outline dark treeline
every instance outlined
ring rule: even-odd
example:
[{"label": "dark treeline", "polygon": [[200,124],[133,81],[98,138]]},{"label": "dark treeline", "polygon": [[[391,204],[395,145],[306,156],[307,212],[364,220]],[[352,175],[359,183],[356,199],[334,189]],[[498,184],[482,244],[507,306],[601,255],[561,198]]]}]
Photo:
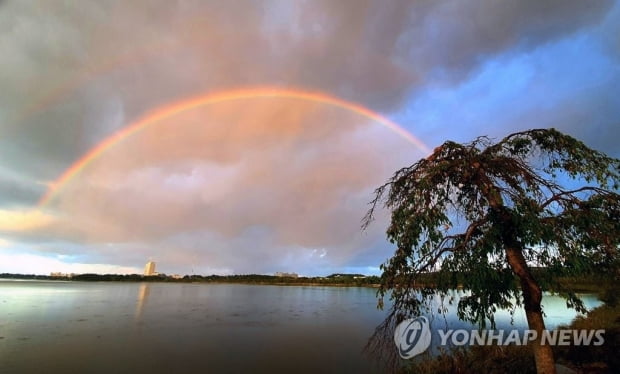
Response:
[{"label": "dark treeline", "polygon": [[[338,273],[323,277],[291,277],[255,274],[235,275],[186,275],[180,278],[163,274],[151,276],[146,276],[139,274],[78,274],[71,276],[57,276],[26,274],[19,274],[1,273],[0,278],[12,279],[79,281],[105,281],[138,282],[220,283],[266,284],[287,285],[322,285],[345,286],[376,286],[380,281],[379,276],[365,276],[361,274],[348,274]],[[603,294],[608,290],[618,291],[613,278],[605,274],[601,274],[597,276],[583,277],[571,277],[559,278],[561,283],[574,289],[578,292],[590,292]],[[417,287],[425,287],[434,288],[441,282],[437,273],[424,273],[417,276],[416,283]],[[536,277],[542,278],[546,276],[544,269],[534,268],[533,272]],[[451,274],[458,279],[465,278],[465,274],[455,273]],[[563,291],[546,289],[550,291]]]},{"label": "dark treeline", "polygon": [[181,278],[168,276],[164,274],[152,276],[146,276],[138,274],[130,274],[126,275],[118,274],[77,274],[70,277],[65,276],[30,275],[2,273],[0,278],[13,279],[50,280],[79,281],[104,281],[149,282],[170,282],[189,283],[193,282],[210,283],[230,283],[261,284],[302,285],[306,284],[319,285],[336,285],[367,286],[376,285],[379,281],[379,277],[375,276],[366,276],[359,274],[335,274],[325,277],[287,277],[257,274],[237,275],[225,275],[227,276],[213,275],[206,276],[198,275],[187,275]]}]

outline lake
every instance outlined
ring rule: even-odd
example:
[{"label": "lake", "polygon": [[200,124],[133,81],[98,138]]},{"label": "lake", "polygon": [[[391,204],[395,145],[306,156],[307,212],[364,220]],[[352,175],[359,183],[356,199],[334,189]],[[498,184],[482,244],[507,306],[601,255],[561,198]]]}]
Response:
[{"label": "lake", "polygon": [[[352,287],[261,286],[224,284],[77,282],[0,280],[0,373],[66,373],[70,372],[125,373],[215,372],[219,373],[342,372],[368,373],[379,371],[361,352],[369,336],[385,316],[385,312],[376,309],[375,289]],[[547,328],[570,322],[575,316],[574,311],[565,309],[564,300],[547,295],[545,302]],[[445,320],[435,317],[441,328],[464,325],[449,315]],[[526,325],[523,311],[516,311],[514,322],[519,328]],[[506,312],[498,317],[498,327],[508,326],[511,320]],[[591,295],[585,295],[586,306],[595,307],[599,302]]]}]

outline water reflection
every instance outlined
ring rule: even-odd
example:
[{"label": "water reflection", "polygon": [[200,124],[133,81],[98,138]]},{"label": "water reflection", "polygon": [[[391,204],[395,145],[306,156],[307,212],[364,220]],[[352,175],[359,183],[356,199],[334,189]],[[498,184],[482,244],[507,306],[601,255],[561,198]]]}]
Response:
[{"label": "water reflection", "polygon": [[[367,373],[378,372],[361,352],[373,330],[385,318],[385,313],[376,309],[375,289],[365,288],[296,287],[233,285],[98,282],[0,282],[0,373],[132,372],[139,373],[170,372],[204,372],[207,366],[210,372],[251,372],[255,373],[292,372],[344,372]],[[564,301],[557,297],[545,297],[548,328],[552,328],[554,318],[561,323],[569,323],[575,312],[566,310]],[[451,328],[461,324],[452,309],[445,319]],[[514,322],[517,328],[524,328],[527,321],[518,314]],[[586,305],[592,308],[595,297],[586,297]],[[443,318],[436,318],[437,328],[445,324]]]},{"label": "water reflection", "polygon": [[[433,297],[429,313],[424,313],[429,319],[435,328],[467,328],[471,327],[469,323],[459,320],[457,314],[458,302],[463,297],[469,296],[472,293],[459,290],[452,290],[446,297],[442,298],[437,295]],[[542,306],[544,314],[545,327],[548,329],[554,329],[561,325],[569,323],[580,314],[575,309],[567,307],[566,299],[558,295],[547,292],[543,293]],[[505,309],[499,309],[495,312],[494,317],[497,327],[503,329],[515,327],[518,328],[527,328],[527,320],[524,308],[515,306],[513,310]],[[591,310],[603,304],[594,294],[577,294],[583,302],[587,310]],[[445,314],[439,313],[439,309],[446,310]]]},{"label": "water reflection", "polygon": [[146,283],[141,283],[138,292],[138,296],[136,305],[135,316],[136,321],[141,319],[143,312],[144,307],[148,299],[150,292],[150,285]]}]

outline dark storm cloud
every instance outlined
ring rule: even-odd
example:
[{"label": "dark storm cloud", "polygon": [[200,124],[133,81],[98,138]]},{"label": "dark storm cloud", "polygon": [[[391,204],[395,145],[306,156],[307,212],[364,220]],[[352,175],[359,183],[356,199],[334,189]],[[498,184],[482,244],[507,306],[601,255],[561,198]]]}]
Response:
[{"label": "dark storm cloud", "polygon": [[[242,1],[180,2],[100,2],[75,4],[10,2],[0,10],[1,45],[0,72],[3,128],[11,136],[0,139],[0,153],[13,165],[22,163],[25,171],[50,178],[97,141],[83,134],[108,134],[146,110],[172,99],[198,93],[252,84],[281,84],[322,90],[364,103],[377,110],[395,109],[411,92],[436,79],[463,77],[478,65],[483,58],[515,48],[531,48],[599,20],[613,3],[609,1],[576,1],[473,1],[419,2],[324,1],[285,5],[280,2],[251,3]],[[110,101],[120,102],[127,116],[112,125],[105,110]],[[20,150],[6,151],[8,141]]]},{"label": "dark storm cloud", "polygon": [[19,172],[0,168],[0,209],[16,207],[30,206],[35,203],[46,189],[46,186],[31,179],[25,179]]},{"label": "dark storm cloud", "polygon": [[561,36],[567,36],[584,26],[600,21],[613,4],[612,1],[583,2],[578,0],[514,1],[462,1],[455,0],[433,2],[433,6],[426,12],[418,13],[414,27],[409,28],[403,41],[405,49],[411,53],[414,63],[421,64],[423,71],[431,73],[428,78],[462,78],[487,58],[502,52],[531,49]]}]

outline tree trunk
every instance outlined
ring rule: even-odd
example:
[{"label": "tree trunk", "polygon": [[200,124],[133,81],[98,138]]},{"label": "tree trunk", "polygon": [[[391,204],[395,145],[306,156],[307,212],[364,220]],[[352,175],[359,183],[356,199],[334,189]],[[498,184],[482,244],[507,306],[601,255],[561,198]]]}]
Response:
[{"label": "tree trunk", "polygon": [[555,364],[552,350],[550,344],[541,345],[542,334],[545,329],[541,306],[542,293],[540,288],[530,272],[521,250],[513,247],[508,247],[506,250],[507,260],[515,274],[519,277],[521,285],[526,315],[529,329],[537,331],[537,339],[531,343],[534,355],[536,366],[537,374],[555,374]]},{"label": "tree trunk", "polygon": [[480,188],[489,203],[490,208],[496,215],[496,222],[502,229],[502,239],[504,243],[507,260],[511,268],[520,280],[525,310],[529,329],[536,331],[536,340],[530,343],[534,354],[537,374],[556,374],[553,352],[549,344],[541,345],[542,334],[545,329],[541,306],[542,292],[536,281],[533,277],[523,255],[522,248],[514,231],[515,226],[503,203],[500,190],[495,186],[484,173],[482,168],[478,167],[478,176]]}]

